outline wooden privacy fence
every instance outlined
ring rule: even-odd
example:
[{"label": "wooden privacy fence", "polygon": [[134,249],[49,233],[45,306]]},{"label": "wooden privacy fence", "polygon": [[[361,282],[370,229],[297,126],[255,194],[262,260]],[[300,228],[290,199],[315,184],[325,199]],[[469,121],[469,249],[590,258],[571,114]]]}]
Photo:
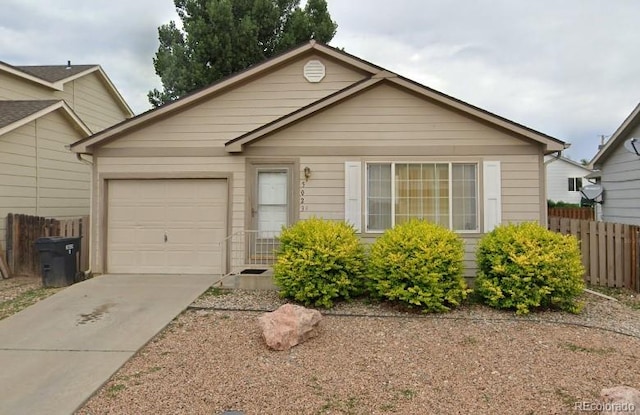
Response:
[{"label": "wooden privacy fence", "polygon": [[623,288],[628,288],[640,292],[640,263],[639,259],[640,253],[640,227],[615,223],[590,221],[555,217],[549,217],[549,230],[576,236],[580,242],[582,261],[586,271],[585,276],[585,281],[594,285]]},{"label": "wooden privacy fence", "polygon": [[36,239],[47,236],[81,237],[79,267],[78,271],[84,271],[88,269],[89,246],[89,216],[79,218],[59,219],[17,214],[9,214],[7,218],[6,249],[7,264],[12,275],[24,275],[41,276],[39,252],[35,246]]},{"label": "wooden privacy fence", "polygon": [[591,221],[595,219],[594,213],[594,209],[590,207],[577,207],[571,208],[550,207],[548,210],[548,217],[559,217],[575,219],[587,220],[591,220]]}]

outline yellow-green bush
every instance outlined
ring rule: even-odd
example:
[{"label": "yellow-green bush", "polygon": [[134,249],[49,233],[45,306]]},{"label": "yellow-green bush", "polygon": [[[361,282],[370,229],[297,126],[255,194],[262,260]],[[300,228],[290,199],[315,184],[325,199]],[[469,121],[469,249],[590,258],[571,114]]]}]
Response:
[{"label": "yellow-green bush", "polygon": [[424,312],[442,312],[460,304],[467,296],[469,291],[462,275],[463,267],[463,241],[457,234],[438,225],[420,220],[411,220],[388,230],[372,244],[369,257],[367,285],[371,293],[375,296],[393,301],[398,301],[410,306],[420,307]]},{"label": "yellow-green bush", "polygon": [[483,237],[479,243],[476,254],[478,269],[478,275],[475,285],[475,290],[486,304],[499,308],[515,309],[518,314],[525,314],[536,308],[557,308],[576,313],[580,311],[581,306],[576,300],[584,288],[583,277],[584,273],[578,241],[574,236],[561,234],[550,231],[536,223],[523,223],[499,226]]},{"label": "yellow-green bush", "polygon": [[301,221],[282,231],[279,240],[280,244],[274,269],[274,280],[280,291],[281,296],[293,299],[307,305],[311,304],[328,308],[333,306],[333,301],[337,299],[349,299],[363,292],[363,275],[365,268],[364,250],[353,228],[345,223],[313,218],[308,220]]}]

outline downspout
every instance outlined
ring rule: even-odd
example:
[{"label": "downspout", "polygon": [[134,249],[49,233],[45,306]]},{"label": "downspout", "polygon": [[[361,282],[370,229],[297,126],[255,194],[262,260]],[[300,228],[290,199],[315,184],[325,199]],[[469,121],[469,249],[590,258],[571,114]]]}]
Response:
[{"label": "downspout", "polygon": [[35,194],[36,198],[35,209],[35,215],[39,217],[40,195],[40,190],[39,186],[40,184],[39,179],[40,177],[39,148],[38,119],[34,120],[34,135],[35,143],[34,147],[35,153],[35,168],[36,172],[35,177]]},{"label": "downspout", "polygon": [[[81,153],[76,153],[77,160],[85,164],[90,166],[90,173],[91,171],[90,180],[90,211],[89,220],[91,223],[91,214],[93,202],[93,189],[94,185],[93,180],[93,169],[94,163],[91,161],[83,158]],[[93,262],[93,254],[91,245],[91,232],[89,235],[89,246],[88,253],[89,251],[88,266],[89,264],[88,270],[84,271],[84,278],[87,279],[92,276],[92,270],[91,265]],[[70,151],[70,147],[68,144],[66,147]]]}]

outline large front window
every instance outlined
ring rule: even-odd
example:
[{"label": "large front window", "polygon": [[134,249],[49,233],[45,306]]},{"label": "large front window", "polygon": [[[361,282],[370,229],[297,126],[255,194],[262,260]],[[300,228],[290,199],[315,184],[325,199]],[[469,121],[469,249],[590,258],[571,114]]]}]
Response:
[{"label": "large front window", "polygon": [[367,168],[367,230],[375,232],[384,230],[414,218],[424,219],[458,231],[478,231],[478,183],[477,164],[473,163],[368,163]]}]

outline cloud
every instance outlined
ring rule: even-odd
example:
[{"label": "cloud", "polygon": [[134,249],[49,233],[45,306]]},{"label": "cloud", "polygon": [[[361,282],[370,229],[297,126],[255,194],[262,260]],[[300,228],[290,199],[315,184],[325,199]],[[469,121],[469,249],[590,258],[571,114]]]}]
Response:
[{"label": "cloud", "polygon": [[[640,2],[633,0],[481,0],[467,1],[435,0],[328,0],[329,12],[340,27],[332,45],[445,93],[545,133],[573,143],[568,153],[575,158],[590,158],[595,154],[600,134],[611,134],[639,102],[640,74],[640,26],[636,23],[640,12]],[[0,23],[0,59],[12,64],[63,64],[67,62],[100,64],[136,112],[149,109],[146,93],[160,84],[151,64],[157,48],[157,27],[177,18],[172,0],[4,0]]]}]

